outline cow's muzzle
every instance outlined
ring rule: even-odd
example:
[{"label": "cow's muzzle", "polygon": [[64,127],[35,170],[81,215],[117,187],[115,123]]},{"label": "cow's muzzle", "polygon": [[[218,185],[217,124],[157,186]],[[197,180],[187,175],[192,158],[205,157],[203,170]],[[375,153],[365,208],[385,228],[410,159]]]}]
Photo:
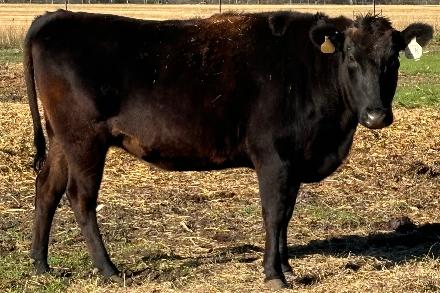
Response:
[{"label": "cow's muzzle", "polygon": [[360,123],[364,126],[370,129],[378,129],[386,127],[393,123],[393,114],[391,109],[380,109],[368,110],[368,109],[361,115],[360,119]]}]

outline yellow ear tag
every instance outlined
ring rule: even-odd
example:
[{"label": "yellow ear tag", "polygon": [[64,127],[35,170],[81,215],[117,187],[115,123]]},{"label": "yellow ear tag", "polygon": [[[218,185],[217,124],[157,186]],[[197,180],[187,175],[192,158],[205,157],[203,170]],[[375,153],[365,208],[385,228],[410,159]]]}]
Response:
[{"label": "yellow ear tag", "polygon": [[325,41],[322,43],[320,48],[322,53],[329,54],[331,54],[335,52],[335,48],[333,44],[330,40],[328,36],[325,36]]}]

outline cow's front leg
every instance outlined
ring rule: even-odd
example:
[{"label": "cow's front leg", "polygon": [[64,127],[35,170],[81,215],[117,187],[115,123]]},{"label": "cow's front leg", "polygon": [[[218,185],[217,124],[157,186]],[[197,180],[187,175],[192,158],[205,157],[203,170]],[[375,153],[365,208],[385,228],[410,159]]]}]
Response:
[{"label": "cow's front leg", "polygon": [[283,273],[285,277],[289,278],[293,278],[293,272],[292,268],[289,263],[289,259],[287,241],[288,225],[292,216],[296,200],[297,193],[300,185],[296,184],[295,186],[291,186],[292,189],[290,195],[292,196],[292,200],[286,202],[286,213],[283,221],[281,225],[281,228],[279,240],[279,252],[281,260],[281,268]]},{"label": "cow's front leg", "polygon": [[257,169],[264,222],[265,223],[266,237],[265,243],[264,266],[265,280],[268,286],[275,289],[283,288],[287,287],[286,281],[283,272],[292,270],[288,263],[287,242],[287,229],[288,223],[292,215],[299,184],[291,173],[289,164],[276,157],[266,161]]}]

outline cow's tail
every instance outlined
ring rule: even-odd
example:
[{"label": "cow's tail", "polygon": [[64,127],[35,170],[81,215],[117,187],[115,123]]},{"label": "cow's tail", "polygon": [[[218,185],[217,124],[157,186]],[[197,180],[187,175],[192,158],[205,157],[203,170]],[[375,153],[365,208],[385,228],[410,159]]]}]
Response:
[{"label": "cow's tail", "polygon": [[36,172],[40,171],[44,164],[46,157],[46,144],[42,126],[41,119],[38,107],[37,95],[34,75],[34,71],[32,51],[32,34],[30,29],[27,35],[24,44],[24,59],[23,63],[24,67],[24,73],[29,105],[33,123],[34,141],[34,145],[36,149],[36,153],[34,157],[33,167]]}]

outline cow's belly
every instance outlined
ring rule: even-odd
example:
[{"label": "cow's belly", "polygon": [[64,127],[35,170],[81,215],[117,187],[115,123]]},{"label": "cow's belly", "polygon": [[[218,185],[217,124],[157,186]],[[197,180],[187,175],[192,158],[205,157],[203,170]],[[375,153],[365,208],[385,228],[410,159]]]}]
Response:
[{"label": "cow's belly", "polygon": [[318,182],[333,174],[343,162],[346,157],[347,157],[353,141],[353,135],[355,130],[348,132],[345,137],[337,142],[333,141],[333,145],[321,140],[316,140],[311,146],[308,152],[304,154],[303,162],[299,168],[299,174],[302,182],[307,183]]},{"label": "cow's belly", "polygon": [[164,145],[160,146],[144,146],[135,141],[130,138],[124,138],[121,145],[125,150],[143,160],[166,170],[177,171],[204,171],[238,167],[252,167],[250,160],[243,154],[236,152],[227,154],[215,149],[208,150],[200,152],[196,148],[182,149],[177,146]]},{"label": "cow's belly", "polygon": [[252,164],[248,157],[241,149],[239,141],[235,140],[228,136],[216,135],[212,135],[211,131],[202,129],[196,130],[174,125],[173,130],[159,127],[146,127],[145,124],[140,125],[135,129],[130,129],[113,122],[112,133],[116,140],[116,145],[123,148],[128,152],[145,161],[153,164],[163,169],[178,171],[199,171],[220,169],[238,167],[252,167]]},{"label": "cow's belly", "polygon": [[301,180],[301,182],[308,183],[318,182],[324,179],[330,175],[337,170],[337,168],[341,165],[343,161],[346,156],[340,157],[334,154],[330,154],[327,156],[319,159],[311,160],[304,161],[300,172],[299,173]]},{"label": "cow's belly", "polygon": [[206,157],[180,156],[176,156],[172,157],[166,156],[161,157],[156,153],[152,154],[148,154],[142,158],[145,161],[151,163],[160,168],[165,170],[174,171],[202,171],[219,170],[229,168],[234,168],[245,167],[252,168],[252,165],[250,161],[244,157],[227,158],[219,162],[213,161]]}]

